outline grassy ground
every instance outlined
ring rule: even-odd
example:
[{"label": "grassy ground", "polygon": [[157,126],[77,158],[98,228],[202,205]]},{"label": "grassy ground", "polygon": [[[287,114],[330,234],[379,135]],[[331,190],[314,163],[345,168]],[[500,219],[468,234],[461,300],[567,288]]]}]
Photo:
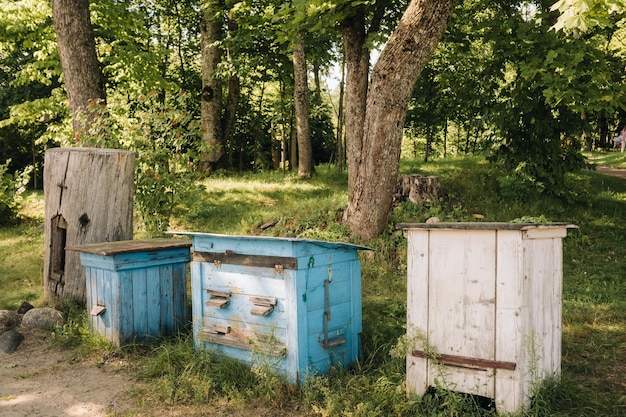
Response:
[{"label": "grassy ground", "polygon": [[[440,416],[493,415],[494,411],[478,406],[471,397],[436,390],[421,398],[406,399],[404,393],[404,360],[389,354],[406,330],[406,239],[393,228],[399,222],[422,222],[434,215],[445,221],[476,221],[476,214],[484,217],[483,221],[510,221],[522,218],[574,223],[581,227],[564,239],[563,352],[561,381],[549,383],[537,392],[533,406],[523,415],[536,416],[626,416],[626,298],[626,222],[626,180],[587,171],[568,176],[568,191],[560,198],[529,196],[526,190],[508,191],[505,198],[499,181],[500,173],[478,158],[450,159],[428,163],[403,160],[402,171],[439,175],[447,198],[429,207],[401,204],[391,213],[388,229],[383,235],[365,244],[377,250],[371,254],[362,256],[364,359],[356,369],[339,371],[311,380],[299,390],[284,384],[267,369],[253,369],[195,352],[188,333],[150,349],[128,348],[120,353],[137,359],[137,376],[150,383],[135,394],[138,398],[155,399],[166,404],[186,406],[220,403],[242,408],[251,403],[272,404],[276,415],[295,409],[304,414],[328,416]],[[313,239],[349,241],[347,232],[338,221],[347,202],[345,175],[323,165],[314,180],[304,181],[277,173],[211,178],[204,182],[205,191],[176,207],[171,229],[239,234],[294,235]],[[0,229],[0,308],[16,308],[22,300],[42,304],[41,271],[43,262],[42,195],[30,194],[25,206],[27,218],[20,226]],[[595,162],[626,166],[626,157],[614,152],[593,156]],[[85,337],[85,331],[66,331],[66,338]],[[273,223],[263,231],[258,226]]]}]

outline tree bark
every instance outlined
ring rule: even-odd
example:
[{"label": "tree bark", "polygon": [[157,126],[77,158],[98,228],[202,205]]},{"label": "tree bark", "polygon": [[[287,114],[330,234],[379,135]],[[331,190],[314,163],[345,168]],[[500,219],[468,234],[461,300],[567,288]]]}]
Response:
[{"label": "tree bark", "polygon": [[296,123],[298,147],[298,177],[310,177],[313,173],[313,160],[309,117],[308,94],[307,72],[304,45],[304,37],[299,33],[296,38],[293,53],[294,75],[294,99],[296,119]]},{"label": "tree bark", "polygon": [[53,20],[64,80],[75,137],[79,138],[89,127],[92,121],[98,114],[97,108],[89,106],[99,103],[106,104],[106,94],[103,76],[96,53],[96,47],[90,19],[89,4],[88,0],[51,0]]},{"label": "tree bark", "polygon": [[433,176],[427,176],[416,174],[400,175],[394,193],[393,200],[394,204],[408,200],[415,204],[429,204],[436,203],[443,194],[439,177]]},{"label": "tree bark", "polygon": [[[347,215],[348,225],[352,235],[364,240],[372,239],[386,227],[387,218],[392,206],[394,190],[397,183],[403,128],[408,104],[412,93],[414,84],[433,52],[444,32],[454,7],[454,0],[412,0],[372,71],[371,84],[367,97],[366,107],[367,111],[364,126],[360,163],[355,167],[349,167],[349,173],[354,178],[351,184]],[[356,150],[349,148],[349,153]]]},{"label": "tree bark", "polygon": [[[349,195],[353,195],[355,191],[356,180],[358,173],[358,167],[361,163],[368,83],[370,53],[365,44],[367,37],[365,29],[365,18],[361,7],[359,7],[356,14],[343,22],[341,29],[344,42],[344,50],[346,70],[345,103],[345,139],[349,184]],[[352,210],[348,209],[345,214]]]},{"label": "tree bark", "polygon": [[203,135],[202,169],[209,171],[212,164],[218,161],[224,153],[222,141],[222,83],[216,74],[218,66],[221,61],[221,51],[217,43],[222,40],[221,20],[215,17],[217,5],[211,5],[204,13],[200,28],[201,39],[202,81],[201,108],[201,124]]},{"label": "tree bark", "polygon": [[344,110],[345,72],[345,63],[342,59],[341,66],[341,78],[339,86],[340,89],[339,94],[339,99],[337,117],[337,133],[336,137],[337,147],[337,168],[339,172],[343,172],[346,159],[346,153],[344,143],[344,127],[345,123]]},{"label": "tree bark", "polygon": [[133,208],[134,170],[135,156],[133,152],[118,150],[86,148],[57,148],[46,151],[44,169],[45,228],[44,237],[45,254],[44,263],[44,291],[47,300],[74,300],[86,303],[86,287],[84,271],[77,252],[65,250],[66,248],[85,244],[124,240],[130,240],[133,236]]}]

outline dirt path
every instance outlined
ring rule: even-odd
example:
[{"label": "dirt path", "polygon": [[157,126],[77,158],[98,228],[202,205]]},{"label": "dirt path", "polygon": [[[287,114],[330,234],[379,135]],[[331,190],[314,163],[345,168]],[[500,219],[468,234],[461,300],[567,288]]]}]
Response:
[{"label": "dirt path", "polygon": [[53,348],[46,339],[50,337],[47,333],[40,331],[24,333],[25,339],[16,351],[10,354],[0,352],[0,414],[4,417],[16,417],[35,416],[40,417],[77,416],[104,417],[127,411],[133,408],[129,398],[125,395],[132,385],[126,364],[120,361],[113,361],[97,364],[92,361],[75,361],[68,351]]},{"label": "dirt path", "polygon": [[626,169],[615,168],[603,166],[597,166],[595,171],[601,174],[613,176],[618,177],[626,178]]}]

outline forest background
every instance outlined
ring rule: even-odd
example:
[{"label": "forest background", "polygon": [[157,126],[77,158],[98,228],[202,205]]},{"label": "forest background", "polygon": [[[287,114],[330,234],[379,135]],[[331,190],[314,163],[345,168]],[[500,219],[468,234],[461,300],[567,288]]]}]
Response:
[{"label": "forest background", "polygon": [[[362,50],[383,49],[407,5],[406,1],[376,2],[284,2],[125,1],[107,0],[87,2],[97,57],[102,73],[105,93],[82,116],[89,119],[89,128],[76,131],[78,113],[70,113],[59,52],[50,2],[38,0],[1,1],[0,27],[0,161],[7,161],[1,169],[22,184],[23,173],[30,173],[31,185],[40,188],[44,150],[53,146],[97,146],[129,149],[137,152],[136,206],[146,234],[153,237],[166,231],[176,198],[193,189],[194,179],[229,171],[297,169],[301,176],[312,176],[315,163],[334,163],[339,170],[357,166],[366,148],[349,150],[356,126],[343,127],[352,100],[345,101],[345,66],[351,62],[349,34],[362,36]],[[506,168],[508,175],[500,179],[500,186],[516,194],[527,188],[554,195],[565,193],[564,175],[586,165],[581,151],[612,146],[613,135],[626,123],[624,2],[618,1],[563,0],[559,1],[498,1],[472,0],[458,2],[443,38],[415,85],[403,125],[403,153],[425,159],[460,154],[480,154]],[[298,117],[297,53],[301,48],[306,58],[308,118]],[[333,68],[341,68],[337,87],[331,91],[323,82]],[[203,104],[212,100],[218,119],[208,124]],[[309,136],[301,143],[300,130],[308,127]],[[212,68],[207,81],[207,64]],[[369,228],[364,220],[359,227]]]}]

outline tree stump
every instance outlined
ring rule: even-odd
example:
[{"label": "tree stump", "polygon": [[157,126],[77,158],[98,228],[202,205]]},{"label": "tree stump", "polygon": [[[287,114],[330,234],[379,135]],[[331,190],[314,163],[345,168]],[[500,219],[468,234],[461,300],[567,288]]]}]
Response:
[{"label": "tree stump", "polygon": [[408,200],[415,204],[429,204],[437,201],[442,194],[441,183],[438,176],[427,176],[416,174],[400,175],[394,193],[394,202],[395,204]]},{"label": "tree stump", "polygon": [[44,233],[45,256],[44,261],[44,292],[47,300],[74,300],[86,303],[86,286],[84,269],[81,264],[78,252],[65,250],[66,247],[77,246],[84,244],[133,239],[133,200],[135,156],[133,152],[110,149],[84,148],[56,148],[46,151],[44,165],[45,228]]}]

